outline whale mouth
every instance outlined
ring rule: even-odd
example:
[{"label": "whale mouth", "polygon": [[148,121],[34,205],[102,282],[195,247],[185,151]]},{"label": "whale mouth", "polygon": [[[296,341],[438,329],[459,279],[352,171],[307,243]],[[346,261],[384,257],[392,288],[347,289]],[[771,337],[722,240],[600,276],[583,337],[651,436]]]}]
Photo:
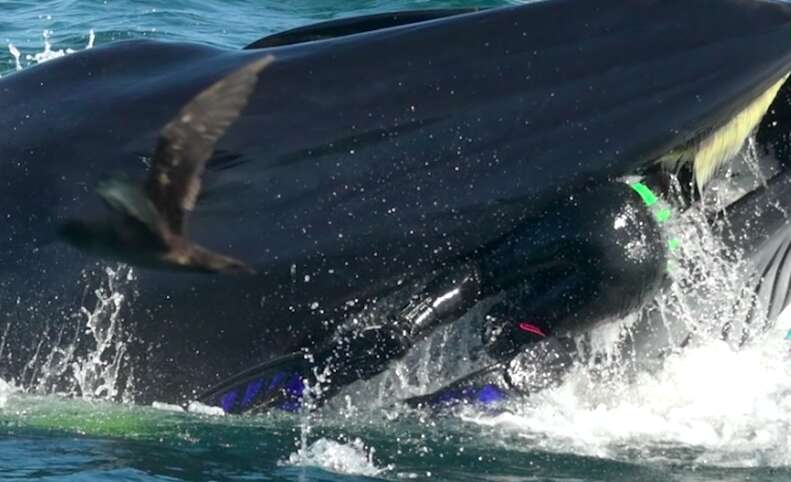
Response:
[{"label": "whale mouth", "polygon": [[712,178],[715,172],[740,152],[749,136],[754,132],[788,79],[788,73],[751,101],[722,125],[714,128],[679,147],[670,150],[656,161],[670,171],[676,172],[685,164],[691,165],[694,175],[694,180],[698,190],[702,191],[704,187]]}]

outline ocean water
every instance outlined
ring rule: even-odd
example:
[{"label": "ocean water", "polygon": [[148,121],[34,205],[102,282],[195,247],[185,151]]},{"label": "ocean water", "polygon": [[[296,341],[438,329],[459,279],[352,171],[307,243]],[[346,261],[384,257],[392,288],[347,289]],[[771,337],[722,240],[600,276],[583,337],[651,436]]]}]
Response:
[{"label": "ocean water", "polygon": [[[73,399],[16,386],[12,380],[0,381],[0,480],[326,480],[473,480],[618,481],[791,480],[791,367],[788,342],[783,339],[791,321],[788,311],[775,327],[740,347],[706,337],[682,349],[677,349],[656,367],[629,372],[618,341],[629,321],[599,330],[589,341],[600,353],[595,362],[578,364],[560,385],[522,400],[512,400],[496,408],[461,407],[444,413],[417,412],[388,402],[433,387],[436,351],[459,346],[459,334],[443,330],[379,378],[353,387],[333,404],[314,414],[278,414],[244,417],[221,416],[199,407],[189,412],[161,404],[142,406],[93,398]],[[7,75],[50,58],[118,40],[146,37],[206,43],[235,49],[270,33],[324,19],[398,9],[502,5],[501,1],[382,0],[294,0],[286,2],[267,0],[144,0],[3,0],[0,4],[0,74]],[[691,215],[677,226],[686,243],[680,255],[695,259],[721,306],[739,305],[739,280],[717,275],[731,268],[694,228],[696,219]],[[723,317],[689,321],[698,332],[712,332],[729,321]],[[684,303],[672,297],[659,301],[683,313]]]}]

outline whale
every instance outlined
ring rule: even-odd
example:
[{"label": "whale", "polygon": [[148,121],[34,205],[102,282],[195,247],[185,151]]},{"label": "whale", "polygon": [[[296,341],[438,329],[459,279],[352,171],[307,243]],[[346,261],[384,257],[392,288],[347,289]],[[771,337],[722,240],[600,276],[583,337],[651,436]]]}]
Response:
[{"label": "whale", "polygon": [[136,269],[118,311],[127,337],[122,357],[133,383],[129,396],[140,401],[184,401],[251,366],[322,343],[345,320],[428,275],[439,273],[495,244],[559,196],[627,175],[650,175],[663,168],[690,169],[695,183],[702,187],[754,129],[785,84],[791,68],[791,5],[776,1],[718,0],[642,0],[638,2],[556,0],[477,11],[447,11],[374,19],[367,17],[308,27],[233,50],[194,44],[147,40],[117,42],[56,59],[0,79],[0,164],[0,216],[7,227],[0,239],[0,375],[27,387],[42,383],[53,363],[65,358],[62,340],[82,341],[81,308],[93,302],[106,265],[57,241],[57,227],[64,221],[103,209],[93,189],[100,180],[118,173],[144,179],[158,132],[191,98],[231,72],[260,58],[273,57],[243,113],[218,143],[204,175],[204,187],[191,221],[191,237],[205,246],[249,262],[256,275],[235,277]]}]

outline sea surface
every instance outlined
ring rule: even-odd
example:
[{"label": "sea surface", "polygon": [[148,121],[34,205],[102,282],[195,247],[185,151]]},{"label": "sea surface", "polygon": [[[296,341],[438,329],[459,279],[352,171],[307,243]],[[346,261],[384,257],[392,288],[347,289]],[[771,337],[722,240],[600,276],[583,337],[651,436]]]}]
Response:
[{"label": "sea surface", "polygon": [[[495,408],[462,407],[439,414],[412,410],[381,400],[405,394],[383,392],[381,380],[318,413],[240,417],[216,415],[199,407],[189,413],[166,405],[142,406],[93,398],[74,399],[17,386],[13,380],[0,381],[0,480],[148,481],[203,480],[359,480],[626,481],[791,480],[791,363],[788,343],[782,339],[791,321],[788,315],[774,328],[739,348],[714,339],[674,352],[656,369],[619,377],[617,356],[602,376],[601,363],[578,365],[561,385],[523,400],[513,400]],[[125,39],[152,38],[196,42],[236,49],[270,33],[326,19],[400,9],[503,5],[502,1],[373,0],[0,0],[0,72],[3,76],[70,52]],[[395,365],[390,378],[413,376],[411,391],[431,384],[429,347]],[[706,253],[688,250],[702,265],[717,266],[718,259],[705,259]],[[725,304],[740,295],[725,284],[720,292]],[[598,335],[605,354],[614,332],[604,330]],[[433,347],[452,348],[453,343],[439,339]]]}]

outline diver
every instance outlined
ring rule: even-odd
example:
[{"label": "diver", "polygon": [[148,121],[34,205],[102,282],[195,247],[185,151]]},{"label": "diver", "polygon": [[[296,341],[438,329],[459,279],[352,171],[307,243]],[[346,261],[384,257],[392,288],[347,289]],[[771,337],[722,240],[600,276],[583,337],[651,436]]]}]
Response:
[{"label": "diver", "polygon": [[[481,331],[484,347],[494,362],[486,371],[501,371],[505,363],[534,344],[589,330],[605,320],[619,318],[638,309],[655,295],[666,279],[667,252],[672,245],[664,236],[660,225],[670,217],[670,209],[661,207],[656,195],[643,183],[610,182],[561,196],[542,205],[517,228],[470,258],[460,261],[430,281],[403,306],[381,323],[336,337],[317,349],[290,355],[245,371],[202,395],[199,399],[222,406],[229,413],[264,411],[273,407],[289,410],[300,408],[306,384],[315,387],[320,380],[320,390],[311,397],[311,403],[317,407],[349,383],[370,378],[384,371],[392,361],[401,357],[419,341],[438,328],[456,320],[480,301],[492,297],[498,299],[486,316]],[[488,384],[480,390],[469,387],[460,387],[459,394],[494,396],[495,386]]]},{"label": "diver", "polygon": [[489,355],[498,360],[508,360],[526,345],[557,335],[587,331],[600,321],[622,317],[638,309],[658,291],[666,277],[668,242],[659,226],[670,217],[669,208],[659,208],[657,196],[643,183],[613,182],[568,195],[548,204],[533,218],[526,219],[522,225],[476,257],[477,261],[462,264],[448,275],[431,283],[403,309],[389,327],[402,345],[409,346],[435,328],[454,320],[483,298],[501,295],[488,314],[481,334]]},{"label": "diver", "polygon": [[[533,386],[544,387],[557,382],[572,364],[575,350],[572,336],[588,331],[600,323],[621,318],[641,308],[667,282],[667,254],[675,248],[677,240],[668,238],[661,226],[670,219],[671,211],[645,182],[628,183],[614,182],[562,198],[543,210],[543,216],[517,229],[482,259],[476,271],[482,284],[500,292],[499,300],[486,313],[481,330],[481,340],[487,353],[495,362],[456,381],[438,391],[406,400],[410,406],[432,406],[453,405],[463,401],[487,404],[500,401],[510,395],[526,395]],[[511,381],[508,363],[520,354],[539,376],[529,386]]]}]

